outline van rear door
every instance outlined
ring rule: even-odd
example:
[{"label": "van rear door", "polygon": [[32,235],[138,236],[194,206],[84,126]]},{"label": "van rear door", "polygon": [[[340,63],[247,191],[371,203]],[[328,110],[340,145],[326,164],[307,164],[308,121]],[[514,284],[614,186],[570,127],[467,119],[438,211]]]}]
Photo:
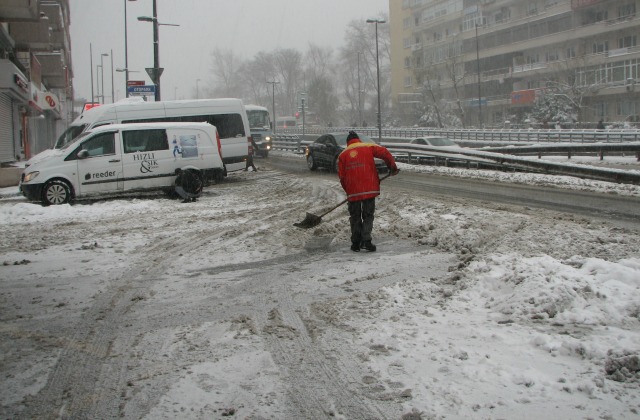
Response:
[{"label": "van rear door", "polygon": [[[101,132],[87,137],[67,159],[77,159],[77,165],[78,183],[80,191],[80,195],[89,195],[99,193],[103,193],[120,191],[124,188],[123,179],[123,169],[120,144],[120,134],[116,131],[110,132]],[[81,159],[77,158],[77,153],[84,149],[88,153],[87,157]]]}]

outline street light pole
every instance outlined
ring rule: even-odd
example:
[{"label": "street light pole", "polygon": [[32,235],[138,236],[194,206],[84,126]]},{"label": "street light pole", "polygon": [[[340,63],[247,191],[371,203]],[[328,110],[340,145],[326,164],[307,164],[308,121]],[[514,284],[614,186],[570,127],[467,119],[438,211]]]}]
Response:
[{"label": "street light pole", "polygon": [[375,23],[376,48],[376,57],[377,79],[377,89],[378,111],[377,119],[378,127],[378,143],[382,143],[382,133],[381,110],[380,83],[379,55],[378,36],[378,24],[386,23],[386,21],[382,19],[367,19],[367,23]]},{"label": "street light pole", "polygon": [[110,54],[104,53],[102,53],[100,59],[101,57],[101,62],[100,66],[101,70],[101,98],[102,102],[100,103],[104,104],[104,73],[103,58],[104,56],[108,56]]},{"label": "street light pole", "polygon": [[196,99],[199,99],[199,81],[201,81],[201,79],[196,79]]},{"label": "street light pole", "polygon": [[111,48],[111,83],[112,103],[116,102],[115,101],[114,88],[114,75],[113,56],[113,51]]},{"label": "street light pole", "polygon": [[155,101],[161,101],[160,84],[160,74],[159,67],[160,69],[159,56],[159,36],[158,31],[157,8],[157,4],[156,0],[153,0],[153,31],[154,53],[154,67],[156,74],[156,81]]},{"label": "street light pole", "polygon": [[359,124],[362,125],[362,116],[361,95],[361,90],[360,69],[360,58],[361,52],[357,52],[358,64],[358,75],[357,73],[358,79],[358,102]]},{"label": "street light pole", "polygon": [[94,88],[93,68],[93,60],[92,49],[92,45],[90,42],[90,65],[91,85],[91,104],[95,103]]},{"label": "street light pole", "polygon": [[275,138],[277,125],[276,122],[276,118],[275,97],[275,85],[281,83],[277,81],[267,81],[267,83],[272,85],[272,109],[273,117],[272,115],[273,120],[272,124],[273,134]]},{"label": "street light pole", "polygon": [[157,17],[157,1],[153,0],[153,17],[138,17],[138,21],[153,22],[154,61],[154,67],[146,70],[151,77],[153,82],[156,87],[155,92],[155,101],[161,101],[160,78],[163,70],[160,66],[159,59],[159,36],[158,27],[159,25],[172,26],[181,26],[177,24],[171,24],[159,23]]}]

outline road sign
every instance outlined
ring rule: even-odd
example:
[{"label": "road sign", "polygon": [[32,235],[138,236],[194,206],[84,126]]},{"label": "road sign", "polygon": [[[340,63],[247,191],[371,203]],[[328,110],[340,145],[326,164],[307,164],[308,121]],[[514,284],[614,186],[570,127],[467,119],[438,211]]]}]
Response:
[{"label": "road sign", "polygon": [[131,86],[127,87],[127,89],[129,96],[154,96],[155,94],[156,89],[155,85],[145,85],[143,86]]},{"label": "road sign", "polygon": [[151,79],[153,83],[157,85],[161,75],[163,72],[164,68],[147,68],[145,69]]},{"label": "road sign", "polygon": [[127,86],[141,86],[145,85],[145,82],[142,80],[130,80],[127,82]]}]

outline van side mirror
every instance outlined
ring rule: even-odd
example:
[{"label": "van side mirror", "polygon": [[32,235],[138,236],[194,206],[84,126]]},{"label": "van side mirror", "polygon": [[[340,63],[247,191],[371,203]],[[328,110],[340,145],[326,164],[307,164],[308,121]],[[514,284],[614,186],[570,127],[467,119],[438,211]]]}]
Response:
[{"label": "van side mirror", "polygon": [[77,153],[77,158],[80,159],[85,159],[90,156],[88,150],[84,149]]}]

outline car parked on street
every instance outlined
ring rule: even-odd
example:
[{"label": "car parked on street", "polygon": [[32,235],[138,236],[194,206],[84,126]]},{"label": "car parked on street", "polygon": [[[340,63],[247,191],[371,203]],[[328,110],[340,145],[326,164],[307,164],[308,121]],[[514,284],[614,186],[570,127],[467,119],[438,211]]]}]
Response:
[{"label": "car parked on street", "polygon": [[[305,152],[308,168],[313,171],[319,168],[325,168],[337,173],[337,161],[340,154],[347,146],[347,139],[348,133],[343,133],[339,132],[335,133],[324,134],[306,147]],[[388,170],[384,161],[380,159],[376,159],[376,165],[379,172],[385,172]],[[375,143],[372,139],[365,135],[359,135],[359,139],[365,143]]]}]

